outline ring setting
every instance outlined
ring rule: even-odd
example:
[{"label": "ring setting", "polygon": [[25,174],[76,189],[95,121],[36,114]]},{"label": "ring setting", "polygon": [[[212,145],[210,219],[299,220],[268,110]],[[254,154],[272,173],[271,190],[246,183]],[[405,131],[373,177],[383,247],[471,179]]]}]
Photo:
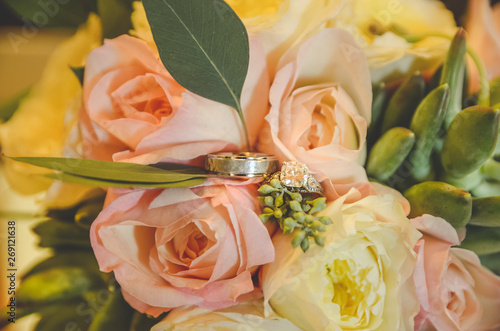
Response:
[{"label": "ring setting", "polygon": [[265,183],[270,183],[271,180],[278,179],[289,191],[293,192],[315,194],[323,196],[325,192],[322,186],[309,172],[307,165],[296,161],[285,161],[282,165],[281,171],[277,171],[266,178]]}]

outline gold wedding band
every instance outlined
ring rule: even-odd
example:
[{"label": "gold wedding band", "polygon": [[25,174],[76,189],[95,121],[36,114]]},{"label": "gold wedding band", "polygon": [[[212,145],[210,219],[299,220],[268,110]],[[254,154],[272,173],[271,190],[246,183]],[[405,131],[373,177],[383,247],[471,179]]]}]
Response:
[{"label": "gold wedding band", "polygon": [[208,154],[205,160],[205,169],[210,173],[222,177],[235,177],[240,178],[261,177],[276,172],[279,168],[279,163],[276,156],[258,153],[244,152],[237,153],[225,152],[219,152],[221,153]]}]

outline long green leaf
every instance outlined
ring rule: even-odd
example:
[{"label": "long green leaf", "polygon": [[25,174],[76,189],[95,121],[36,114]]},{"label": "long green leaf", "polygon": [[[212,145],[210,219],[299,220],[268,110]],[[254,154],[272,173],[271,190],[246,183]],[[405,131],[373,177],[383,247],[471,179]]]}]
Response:
[{"label": "long green leaf", "polygon": [[108,187],[140,188],[157,188],[180,187],[190,187],[202,184],[206,179],[201,177],[174,182],[153,182],[151,183],[137,182],[113,181],[109,180],[99,179],[69,174],[67,173],[62,173],[58,174],[51,174],[45,175],[52,179],[59,180],[65,182],[89,186]]},{"label": "long green leaf", "polygon": [[200,168],[181,165],[169,164],[152,166],[129,163],[104,161],[69,158],[43,157],[12,157],[13,160],[51,169],[60,171],[67,174],[86,177],[89,179],[99,179],[109,181],[146,184],[149,183],[164,183],[179,182],[193,179],[206,177],[206,175]]}]

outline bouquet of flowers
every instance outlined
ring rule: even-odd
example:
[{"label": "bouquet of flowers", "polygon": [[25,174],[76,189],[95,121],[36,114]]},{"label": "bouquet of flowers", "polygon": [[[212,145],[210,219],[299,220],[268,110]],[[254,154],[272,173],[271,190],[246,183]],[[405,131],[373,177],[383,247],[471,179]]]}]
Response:
[{"label": "bouquet of flowers", "polygon": [[494,20],[500,9],[484,0],[470,0],[465,29],[457,27],[452,13],[435,0],[277,0],[273,1],[227,0],[116,0],[96,2],[94,11],[71,39],[56,49],[41,81],[16,105],[14,114],[0,126],[4,174],[14,190],[26,193],[45,191],[45,219],[34,228],[42,247],[50,247],[54,254],[25,273],[4,307],[0,326],[10,325],[26,315],[39,314],[39,330],[500,330],[500,152],[499,133],[500,111],[499,63],[500,55],[500,29]]}]

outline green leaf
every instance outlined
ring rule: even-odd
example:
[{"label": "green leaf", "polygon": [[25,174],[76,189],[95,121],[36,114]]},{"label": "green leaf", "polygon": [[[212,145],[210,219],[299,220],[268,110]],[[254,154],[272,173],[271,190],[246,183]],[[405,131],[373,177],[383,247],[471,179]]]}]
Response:
[{"label": "green leaf", "polygon": [[493,227],[495,228],[488,227],[474,226],[468,225],[465,239],[461,243],[460,247],[474,251],[476,254],[480,255],[491,254],[500,252],[500,227]]},{"label": "green leaf", "polygon": [[16,294],[16,298],[21,305],[35,305],[52,303],[61,300],[67,300],[76,298],[93,289],[105,286],[104,282],[98,274],[78,267],[62,267],[58,268],[51,268],[32,275],[24,279],[18,289]]},{"label": "green leaf", "polygon": [[89,232],[79,227],[74,223],[70,223],[58,220],[48,220],[37,224],[33,229],[33,232],[40,236],[40,241],[39,246],[44,247],[70,246],[81,247],[90,247]]},{"label": "green leaf", "polygon": [[57,174],[49,174],[44,176],[65,182],[76,184],[91,186],[106,187],[113,187],[136,188],[157,188],[180,187],[190,187],[202,184],[206,180],[203,178],[196,178],[175,182],[146,183],[142,182],[133,182],[117,181],[107,180],[68,174],[69,173],[61,173]]},{"label": "green leaf", "polygon": [[22,91],[15,95],[11,98],[1,104],[0,105],[0,122],[2,121],[6,121],[12,117],[12,116],[18,108],[23,98],[27,96],[30,90],[29,88],[27,89]]},{"label": "green leaf", "polygon": [[54,255],[44,260],[36,265],[25,274],[23,275],[23,279],[46,270],[54,268],[65,267],[79,267],[93,272],[99,274],[99,267],[97,263],[96,259],[92,251],[72,250],[63,250],[65,251],[58,252]]},{"label": "green leaf", "polygon": [[70,65],[70,68],[75,75],[76,77],[79,81],[81,85],[83,85],[84,79],[84,73],[85,67],[71,67]]},{"label": "green leaf", "polygon": [[249,48],[248,37],[245,27],[233,10],[222,0],[203,1],[195,0],[144,0],[143,3],[161,59],[166,68],[176,81],[181,85],[192,92],[209,99],[217,101],[232,107],[238,112],[244,128],[246,130],[240,103],[241,93],[248,69],[249,59]]},{"label": "green leaf", "polygon": [[85,22],[90,12],[96,12],[95,0],[48,1],[32,0],[3,0],[4,3],[19,17],[24,21],[26,28],[30,35],[35,36],[39,28],[55,26],[76,27]]},{"label": "green leaf", "polygon": [[131,29],[133,28],[131,20],[131,15],[133,11],[132,6],[132,0],[97,0],[98,13],[101,18],[103,31],[103,37],[111,39],[123,34],[128,34]]},{"label": "green leaf", "polygon": [[428,214],[443,218],[451,224],[457,230],[465,227],[470,219],[472,211],[472,198],[470,193],[466,191],[442,182],[428,181],[413,186],[404,192],[404,196],[410,202],[411,210],[409,218],[417,217],[424,214]]},{"label": "green leaf", "polygon": [[89,327],[88,331],[120,331],[129,330],[134,311],[124,299],[121,292],[110,292],[110,298],[102,308],[98,311]]},{"label": "green leaf", "polygon": [[[14,157],[11,159],[21,162],[60,171],[65,174],[83,177],[88,177],[84,179],[99,180],[112,183],[113,182],[121,183],[126,182],[130,186],[139,186],[139,184],[165,184],[203,178],[207,176],[201,168],[172,164],[164,164],[160,163],[153,166],[128,163],[67,158],[45,157]],[[58,175],[50,175],[49,177],[57,179]]]}]

